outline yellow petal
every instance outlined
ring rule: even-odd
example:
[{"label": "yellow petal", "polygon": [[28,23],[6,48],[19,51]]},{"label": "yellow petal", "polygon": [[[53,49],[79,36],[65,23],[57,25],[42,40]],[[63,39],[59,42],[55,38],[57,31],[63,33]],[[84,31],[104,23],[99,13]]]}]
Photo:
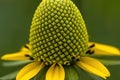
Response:
[{"label": "yellow petal", "polygon": [[21,49],[21,51],[30,51],[31,49],[31,45],[28,44],[24,45]]},{"label": "yellow petal", "polygon": [[[95,47],[93,47],[94,52],[95,50],[95,55],[101,55],[114,56],[120,56],[120,50],[117,48],[113,46],[103,44],[97,43],[95,43]],[[89,42],[89,45],[91,45],[95,42]]]},{"label": "yellow petal", "polygon": [[28,80],[35,76],[44,66],[44,64],[36,61],[36,62],[31,63],[27,65],[22,69],[21,69],[16,78],[16,80]]},{"label": "yellow petal", "polygon": [[[29,48],[31,46],[28,45],[27,44],[25,48],[25,46],[23,47],[22,48],[19,52],[14,53],[6,54],[1,57],[1,59],[6,60],[27,60],[31,57],[25,56],[27,55],[31,55],[32,53],[30,49]],[[28,48],[26,47],[28,46]]]},{"label": "yellow petal", "polygon": [[29,60],[29,57],[26,57],[24,52],[19,52],[17,53],[7,54],[1,57],[2,60]]},{"label": "yellow petal", "polygon": [[48,70],[46,74],[46,80],[64,80],[65,76],[65,72],[63,67],[61,66],[63,65],[57,64],[53,64]]},{"label": "yellow petal", "polygon": [[97,60],[89,57],[81,57],[81,60],[76,63],[78,66],[84,70],[94,74],[103,78],[105,79],[107,79],[105,78],[110,76],[110,74],[106,67]]}]

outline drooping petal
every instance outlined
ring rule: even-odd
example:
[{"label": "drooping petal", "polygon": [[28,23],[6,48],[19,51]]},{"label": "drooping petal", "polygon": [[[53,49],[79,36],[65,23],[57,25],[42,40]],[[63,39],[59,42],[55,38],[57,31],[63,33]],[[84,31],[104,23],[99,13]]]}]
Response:
[{"label": "drooping petal", "polygon": [[21,49],[21,51],[30,51],[31,49],[31,45],[29,44],[24,45]]},{"label": "drooping petal", "polygon": [[61,64],[53,64],[48,70],[46,74],[46,80],[64,80],[65,76],[65,72],[64,69]]},{"label": "drooping petal", "polygon": [[44,64],[37,61],[32,63],[31,63],[27,65],[22,69],[20,71],[17,75],[16,80],[28,80],[35,76],[44,66]]},{"label": "drooping petal", "polygon": [[99,76],[105,79],[107,79],[105,78],[110,76],[110,74],[106,67],[101,63],[97,60],[92,58],[86,57],[81,57],[81,60],[76,63],[78,66],[84,70]]},{"label": "drooping petal", "polygon": [[102,44],[99,43],[89,42],[89,45],[92,45],[94,43],[95,45],[95,47],[93,47],[93,50],[96,52],[93,54],[97,55],[101,55],[114,56],[120,56],[120,50],[117,48],[113,46]]},{"label": "drooping petal", "polygon": [[26,57],[24,52],[19,52],[17,53],[7,54],[1,57],[2,60],[29,60],[29,57]]},{"label": "drooping petal", "polygon": [[[30,56],[32,54],[31,50],[30,49],[30,45],[26,45],[23,47],[22,48],[19,52],[14,53],[6,54],[1,57],[1,59],[6,60],[29,60],[30,57],[29,58],[28,55]],[[26,56],[26,55],[27,55],[27,56]]]}]

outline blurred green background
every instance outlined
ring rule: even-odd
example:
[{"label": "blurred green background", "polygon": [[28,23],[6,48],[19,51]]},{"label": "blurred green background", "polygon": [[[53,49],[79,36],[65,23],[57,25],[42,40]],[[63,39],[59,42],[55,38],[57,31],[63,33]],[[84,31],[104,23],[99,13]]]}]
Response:
[{"label": "blurred green background", "polygon": [[[20,47],[26,43],[28,43],[29,34],[29,30],[31,23],[32,18],[35,10],[41,0],[0,0],[0,55],[1,57],[4,53],[8,53],[18,51]],[[113,45],[118,47],[119,49],[120,47],[120,0],[73,0],[73,2],[77,5],[81,12],[86,23],[88,30],[90,38],[90,41],[94,41],[104,43]],[[113,66],[109,66],[109,69],[111,73],[111,78],[110,76],[109,80],[120,80],[120,75],[119,77],[120,71],[120,66],[117,65]],[[0,61],[0,76],[2,76],[7,73],[9,73],[13,71],[18,68],[21,68],[21,66],[16,68],[16,67],[7,68],[7,67],[1,67],[2,61]]]}]

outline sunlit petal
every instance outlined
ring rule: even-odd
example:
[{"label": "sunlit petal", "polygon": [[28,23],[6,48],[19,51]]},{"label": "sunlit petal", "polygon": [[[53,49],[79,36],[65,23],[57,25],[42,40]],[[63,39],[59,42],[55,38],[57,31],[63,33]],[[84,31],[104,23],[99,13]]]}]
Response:
[{"label": "sunlit petal", "polygon": [[61,66],[63,65],[57,64],[53,64],[48,70],[46,74],[46,80],[64,80],[65,76],[65,72],[63,67]]},{"label": "sunlit petal", "polygon": [[31,45],[28,44],[24,45],[21,49],[21,51],[30,51],[31,49]]},{"label": "sunlit petal", "polygon": [[1,59],[6,60],[29,60],[29,57],[26,57],[24,52],[19,52],[21,53],[17,53],[7,54],[1,57]]},{"label": "sunlit petal", "polygon": [[[31,48],[30,45],[27,44],[23,47],[22,48],[19,52],[6,54],[1,57],[1,59],[6,60],[29,60],[30,57],[29,57],[32,53],[30,49]],[[27,56],[26,57],[26,55],[27,55]],[[28,57],[28,55],[29,55],[29,56]]]},{"label": "sunlit petal", "polygon": [[95,45],[95,47],[93,47],[94,52],[95,50],[95,55],[102,55],[113,56],[117,55],[115,56],[120,56],[120,50],[117,48],[113,46],[102,44],[99,43],[89,42],[89,45],[92,45],[94,43]]},{"label": "sunlit petal", "polygon": [[86,57],[81,57],[81,60],[76,63],[78,66],[84,70],[99,76],[105,79],[107,79],[105,78],[110,76],[110,74],[106,67],[97,60],[92,58]]},{"label": "sunlit petal", "polygon": [[39,62],[35,62],[31,63],[27,65],[22,69],[21,69],[16,78],[16,80],[28,80],[35,76],[44,66],[44,64]]}]

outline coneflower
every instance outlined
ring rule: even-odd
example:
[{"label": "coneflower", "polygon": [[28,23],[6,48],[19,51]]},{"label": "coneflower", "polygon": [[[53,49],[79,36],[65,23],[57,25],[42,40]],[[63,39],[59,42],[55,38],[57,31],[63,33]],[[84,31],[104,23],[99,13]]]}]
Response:
[{"label": "coneflower", "polygon": [[[74,3],[70,0],[42,0],[42,1],[36,10],[33,18],[32,23],[30,30],[29,44],[25,45],[19,52],[11,54],[4,55],[1,59],[8,60],[31,60],[32,62],[27,65],[22,69],[21,69],[16,78],[16,80],[29,80],[37,75],[37,74],[41,72],[42,74],[40,76],[45,75],[45,77],[41,80],[71,80],[70,78],[73,76],[67,76],[66,78],[66,75],[73,73],[78,75],[76,79],[77,80],[79,80],[79,74],[77,70],[76,72],[75,66],[76,66],[88,72],[101,77],[105,79],[110,76],[110,74],[106,67],[101,63],[97,60],[89,57],[89,55],[101,54],[106,55],[120,55],[119,50],[111,46],[104,45],[102,44],[89,42],[88,32],[87,31],[85,23],[79,10]],[[43,70],[41,69],[46,69],[43,74],[42,72]],[[40,77],[39,77],[39,80],[42,78]]]}]

